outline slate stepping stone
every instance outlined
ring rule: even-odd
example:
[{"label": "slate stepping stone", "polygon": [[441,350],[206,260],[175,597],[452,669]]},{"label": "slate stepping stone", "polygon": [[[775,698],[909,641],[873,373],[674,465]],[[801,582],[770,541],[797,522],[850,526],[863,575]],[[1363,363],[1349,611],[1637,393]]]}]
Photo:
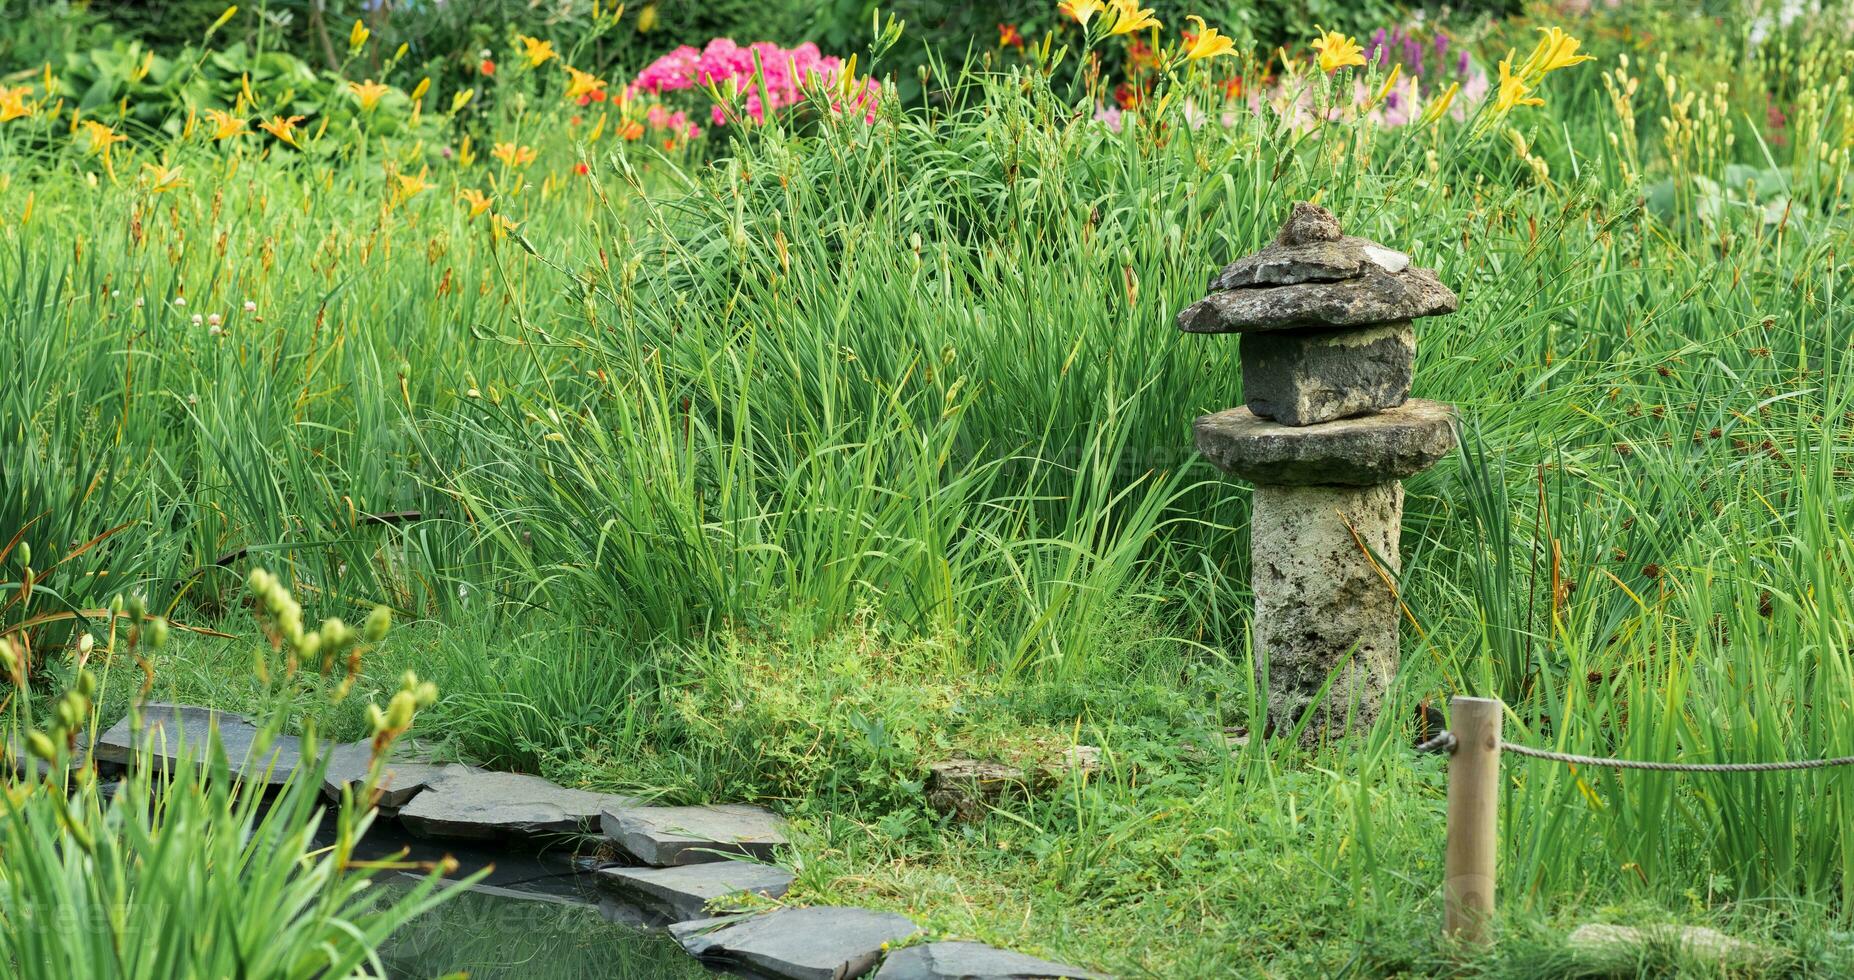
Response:
[{"label": "slate stepping stone", "polygon": [[973,942],[945,941],[909,947],[890,954],[873,980],[1063,980],[1105,980],[1100,974]]},{"label": "slate stepping stone", "polygon": [[1194,425],[1197,448],[1223,471],[1252,482],[1277,486],[1335,485],[1368,486],[1403,479],[1436,463],[1454,449],[1453,410],[1447,405],[1413,398],[1398,407],[1375,414],[1307,426],[1287,426],[1257,417],[1246,406],[1199,417]]},{"label": "slate stepping stone", "polygon": [[[402,807],[446,771],[446,765],[421,761],[414,757],[400,758],[389,758],[378,786],[377,806],[392,808]],[[353,783],[358,794],[368,772],[372,757],[372,743],[365,741],[333,747],[323,783],[324,794],[331,800],[338,800],[344,787]]]},{"label": "slate stepping stone", "polygon": [[742,804],[672,807],[654,807],[626,804],[605,810],[600,821],[605,834],[638,860],[655,868],[725,860],[734,854],[770,861],[777,847],[787,844],[783,820],[764,808]]},{"label": "slate stepping stone", "polygon": [[919,932],[918,927],[901,915],[854,908],[814,907],[785,909],[745,917],[702,919],[670,926],[670,934],[693,956],[747,967],[785,980],[844,980],[862,976],[873,968],[887,946],[896,944]]},{"label": "slate stepping stone", "polygon": [[631,798],[562,787],[538,776],[483,770],[455,764],[443,767],[412,800],[398,812],[399,821],[411,832],[424,837],[479,840],[532,837],[589,832],[603,810],[636,804]]},{"label": "slate stepping stone", "polygon": [[792,873],[780,867],[743,861],[720,861],[665,868],[604,868],[597,871],[600,881],[629,895],[666,910],[677,922],[705,917],[708,903],[725,896],[746,893],[772,898],[784,896],[795,877]]},{"label": "slate stepping stone", "polygon": [[126,716],[97,739],[93,755],[97,761],[125,766],[137,761],[139,748],[148,747],[153,759],[175,762],[183,748],[196,761],[204,758],[215,724],[230,772],[240,779],[263,778],[267,786],[281,786],[301,762],[299,739],[293,736],[276,735],[260,753],[256,748],[261,730],[242,715],[187,705],[153,702],[143,705],[141,729],[135,728],[133,715]]}]

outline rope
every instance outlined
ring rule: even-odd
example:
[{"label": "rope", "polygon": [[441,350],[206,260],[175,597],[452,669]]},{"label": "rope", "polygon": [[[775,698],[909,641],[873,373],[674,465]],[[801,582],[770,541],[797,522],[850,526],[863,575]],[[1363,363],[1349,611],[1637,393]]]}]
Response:
[{"label": "rope", "polygon": [[[1725,773],[1792,771],[1854,765],[1854,755],[1822,759],[1753,763],[1679,763],[1597,757],[1544,750],[1502,741],[1499,750],[1522,756],[1566,764],[1621,769],[1674,772]],[[1445,730],[1415,746],[1416,752],[1453,754],[1456,750],[1459,739],[1451,732]]]},{"label": "rope", "polygon": [[1501,750],[1523,756],[1568,764],[1625,769],[1677,772],[1728,773],[1786,771],[1826,768],[1854,764],[1854,755],[1823,759],[1752,763],[1714,763],[1700,764],[1663,762],[1595,757],[1555,752],[1517,745],[1503,741],[1500,746]]}]

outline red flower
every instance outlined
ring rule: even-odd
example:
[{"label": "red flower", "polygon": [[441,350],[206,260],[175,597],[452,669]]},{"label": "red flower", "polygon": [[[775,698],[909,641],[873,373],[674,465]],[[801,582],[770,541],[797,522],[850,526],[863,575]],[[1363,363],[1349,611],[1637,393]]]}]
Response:
[{"label": "red flower", "polygon": [[480,62],[479,69],[483,76],[494,76],[496,69],[496,65],[492,60],[484,59]]},{"label": "red flower", "polygon": [[602,89],[595,89],[589,94],[592,101],[597,102],[604,102],[607,97],[606,91]]},{"label": "red flower", "polygon": [[998,24],[1000,47],[1017,47],[1021,49],[1024,45],[1024,40],[1016,24]]},{"label": "red flower", "polygon": [[581,175],[585,175],[589,173],[589,169],[587,164],[583,162],[575,164],[575,173]]}]

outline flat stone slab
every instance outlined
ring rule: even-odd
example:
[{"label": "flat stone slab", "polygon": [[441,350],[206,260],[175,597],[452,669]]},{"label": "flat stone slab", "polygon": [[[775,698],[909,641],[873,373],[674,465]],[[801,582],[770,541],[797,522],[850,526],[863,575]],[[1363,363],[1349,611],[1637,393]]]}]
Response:
[{"label": "flat stone slab", "polygon": [[1063,980],[1105,980],[1103,975],[974,942],[944,941],[909,947],[890,954],[874,976],[874,980]]},{"label": "flat stone slab", "polygon": [[763,808],[742,804],[671,807],[639,806],[631,802],[607,808],[600,817],[604,834],[644,864],[661,867],[726,860],[731,855],[743,855],[769,861],[778,847],[787,843],[784,820]]},{"label": "flat stone slab", "polygon": [[1175,322],[1179,330],[1189,333],[1226,333],[1362,326],[1456,312],[1459,304],[1457,296],[1428,269],[1411,266],[1392,273],[1376,262],[1366,262],[1355,277],[1332,282],[1304,282],[1287,285],[1231,289],[1211,294],[1179,312]]},{"label": "flat stone slab", "polygon": [[[377,788],[376,805],[389,808],[403,807],[432,782],[444,774],[447,768],[445,764],[425,762],[412,758],[402,758],[396,753],[387,762]],[[323,782],[324,795],[331,800],[338,800],[344,787],[354,783],[356,792],[360,791],[368,772],[372,757],[372,743],[364,741],[336,746],[332,751]]]},{"label": "flat stone slab", "polygon": [[602,868],[596,873],[602,883],[667,911],[678,921],[706,917],[709,903],[727,896],[744,893],[777,899],[786,893],[794,879],[793,873],[781,867],[744,861],[719,861],[664,868]]},{"label": "flat stone slab", "polygon": [[854,908],[814,907],[785,909],[743,917],[702,919],[670,926],[670,934],[693,956],[744,966],[786,980],[847,980],[869,973],[888,946],[897,944],[920,931],[916,925],[901,915]]},{"label": "flat stone slab", "polygon": [[1282,486],[1325,485],[1368,485],[1402,479],[1431,466],[1455,449],[1452,407],[1439,403],[1414,398],[1397,407],[1375,414],[1300,427],[1283,425],[1257,417],[1245,406],[1197,418],[1194,428],[1198,450],[1229,474],[1255,483]]},{"label": "flat stone slab", "polygon": [[1708,927],[1671,924],[1643,927],[1602,924],[1584,924],[1573,931],[1567,939],[1567,945],[1580,959],[1608,961],[1612,966],[1632,968],[1638,963],[1645,949],[1656,948],[1674,951],[1693,960],[1716,964],[1725,969],[1745,969],[1775,958],[1775,952],[1770,948],[1730,936]]},{"label": "flat stone slab", "polygon": [[423,837],[475,840],[532,837],[590,832],[603,810],[633,805],[636,801],[626,797],[563,787],[534,775],[490,771],[457,764],[445,766],[397,815],[408,831]]},{"label": "flat stone slab", "polygon": [[301,762],[300,741],[294,736],[276,735],[260,753],[256,748],[260,730],[243,715],[188,705],[152,702],[143,705],[141,729],[135,728],[133,715],[126,715],[96,740],[93,756],[99,762],[128,766],[137,760],[139,751],[146,746],[153,758],[171,763],[178,760],[183,746],[195,763],[203,762],[215,725],[232,775],[242,780],[261,778],[267,787],[281,786]]}]

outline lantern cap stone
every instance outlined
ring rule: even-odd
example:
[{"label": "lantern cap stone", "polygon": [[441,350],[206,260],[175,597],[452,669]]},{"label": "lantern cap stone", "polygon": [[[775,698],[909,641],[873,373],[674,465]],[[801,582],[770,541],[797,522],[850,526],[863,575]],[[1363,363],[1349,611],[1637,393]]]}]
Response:
[{"label": "lantern cap stone", "polygon": [[1459,300],[1430,270],[1412,267],[1408,255],[1363,238],[1343,235],[1332,212],[1307,202],[1299,202],[1273,242],[1225,267],[1209,284],[1209,295],[1177,315],[1177,326],[1184,332],[1211,333],[1361,326],[1454,312]]}]

